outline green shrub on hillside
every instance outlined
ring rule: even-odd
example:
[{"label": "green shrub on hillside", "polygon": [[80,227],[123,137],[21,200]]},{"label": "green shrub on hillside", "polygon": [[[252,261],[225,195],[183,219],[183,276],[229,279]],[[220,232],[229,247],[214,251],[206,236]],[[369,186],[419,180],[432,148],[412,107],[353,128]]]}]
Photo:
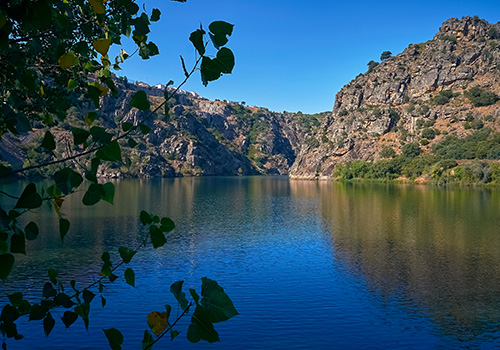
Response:
[{"label": "green shrub on hillside", "polygon": [[396,156],[396,153],[393,148],[389,146],[385,146],[380,152],[380,157],[385,158],[392,158]]},{"label": "green shrub on hillside", "polygon": [[493,92],[486,90],[476,86],[469,89],[468,91],[464,92],[464,94],[470,101],[475,107],[494,105],[500,99],[498,95]]},{"label": "green shrub on hillside", "polygon": [[403,146],[401,150],[402,152],[403,157],[408,158],[412,158],[416,157],[421,154],[421,150],[418,144],[419,143],[408,143]]}]

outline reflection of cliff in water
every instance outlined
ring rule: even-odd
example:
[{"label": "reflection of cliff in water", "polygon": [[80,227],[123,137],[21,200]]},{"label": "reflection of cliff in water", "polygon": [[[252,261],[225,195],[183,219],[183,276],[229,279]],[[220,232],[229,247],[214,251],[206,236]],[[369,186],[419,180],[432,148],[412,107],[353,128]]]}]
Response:
[{"label": "reflection of cliff in water", "polygon": [[384,300],[397,299],[404,305],[413,304],[413,308],[428,315],[442,332],[459,340],[466,341],[498,331],[500,320],[500,193],[486,190],[447,190],[428,187],[362,184],[323,183],[310,185],[300,182],[292,184],[292,192],[299,196],[320,195],[322,214],[331,225],[336,256],[353,272],[362,274],[368,285]]}]

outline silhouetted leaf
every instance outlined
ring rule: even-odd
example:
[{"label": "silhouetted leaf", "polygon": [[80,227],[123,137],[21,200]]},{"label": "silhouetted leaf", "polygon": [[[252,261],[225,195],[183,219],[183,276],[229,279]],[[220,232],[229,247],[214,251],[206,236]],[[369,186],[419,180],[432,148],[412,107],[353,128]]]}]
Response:
[{"label": "silhouetted leaf", "polygon": [[77,314],[71,311],[65,311],[62,318],[61,319],[67,328],[68,328],[77,320],[78,316]]},{"label": "silhouetted leaf", "polygon": [[87,289],[84,289],[82,293],[82,296],[85,303],[90,304],[95,296],[95,294]]},{"label": "silhouetted leaf", "polygon": [[195,310],[192,316],[190,325],[187,332],[187,339],[191,342],[195,343],[201,341],[199,340],[204,340],[210,343],[214,342],[219,341],[219,337],[212,323],[209,315],[201,305],[197,305]]},{"label": "silhouetted leaf", "polygon": [[219,64],[216,60],[212,60],[211,58],[204,56],[201,63],[200,70],[203,84],[206,86],[209,81],[213,81],[219,79],[221,75],[221,68]]},{"label": "silhouetted leaf", "polygon": [[114,328],[109,328],[111,329],[103,329],[103,333],[104,332],[107,339],[112,350],[120,350],[123,342],[123,337],[122,333],[118,330]]},{"label": "silhouetted leaf", "polygon": [[186,310],[188,306],[188,302],[186,298],[186,296],[184,292],[182,292],[182,286],[184,281],[177,281],[170,286],[170,291],[174,296],[183,310]]},{"label": "silhouetted leaf", "polygon": [[50,313],[47,313],[46,317],[45,317],[43,322],[44,332],[46,336],[48,336],[52,330],[55,324],[55,320],[53,318]]},{"label": "silhouetted leaf", "polygon": [[133,257],[136,253],[137,252],[126,247],[120,247],[118,250],[121,257],[124,262],[125,263],[129,263]]},{"label": "silhouetted leaf", "polygon": [[106,303],[107,302],[105,298],[101,295],[101,303],[102,307],[105,307]]},{"label": "silhouetted leaf", "polygon": [[203,39],[203,37],[206,32],[202,29],[197,29],[197,30],[191,33],[189,39],[193,44],[193,45],[202,57],[205,53],[205,47]]},{"label": "silhouetted leaf", "polygon": [[233,29],[234,25],[223,21],[214,21],[209,25],[209,29],[212,35],[210,36],[214,45],[217,49],[220,47],[225,45],[228,41],[227,36],[231,36]]},{"label": "silhouetted leaf", "polygon": [[139,126],[140,129],[142,134],[145,135],[147,135],[151,130],[151,128],[150,128],[146,125],[142,123],[140,123]]},{"label": "silhouetted leaf", "polygon": [[126,132],[133,128],[133,124],[128,122],[123,122],[122,125],[122,129],[125,133]]},{"label": "silhouetted leaf", "polygon": [[171,341],[172,341],[181,333],[175,330],[171,329],[170,331],[171,337]]},{"label": "silhouetted leaf", "polygon": [[154,341],[153,337],[149,331],[145,330],[142,342],[142,348],[143,350],[147,349],[151,349],[151,347]]},{"label": "silhouetted leaf", "polygon": [[70,223],[67,219],[61,218],[59,219],[60,235],[61,241],[63,241],[70,227]]},{"label": "silhouetted leaf", "polygon": [[85,121],[89,127],[90,126],[91,126],[94,121],[95,121],[97,117],[97,113],[95,112],[90,112],[85,115]]},{"label": "silhouetted leaf", "polygon": [[144,111],[150,109],[150,104],[146,95],[145,91],[141,90],[135,93],[132,97],[129,104],[132,106]]},{"label": "silhouetted leaf", "polygon": [[31,240],[35,240],[37,237],[39,233],[39,229],[36,223],[32,221],[28,223],[25,228],[26,239]]},{"label": "silhouetted leaf", "polygon": [[127,268],[124,273],[124,276],[127,284],[132,285],[130,286],[135,287],[135,274],[134,272],[131,268]]},{"label": "silhouetted leaf", "polygon": [[101,199],[111,204],[113,204],[115,191],[115,187],[113,183],[109,182],[102,185],[102,189],[104,190],[104,194]]},{"label": "silhouetted leaf", "polygon": [[235,63],[235,59],[234,55],[230,49],[226,48],[221,48],[217,53],[216,58],[220,65],[220,69],[222,73],[231,73],[233,68],[234,68]]},{"label": "silhouetted leaf", "polygon": [[57,295],[57,291],[56,291],[51,283],[47,282],[44,286],[43,289],[43,297],[45,298],[49,298],[53,297]]},{"label": "silhouetted leaf", "polygon": [[25,245],[25,238],[24,233],[20,232],[20,233],[13,234],[11,237],[11,245],[10,252],[13,253],[26,254]]},{"label": "silhouetted leaf", "polygon": [[52,268],[51,267],[48,271],[48,274],[49,278],[53,284],[57,284],[57,279],[58,273]]},{"label": "silhouetted leaf", "polygon": [[164,217],[164,218],[161,219],[161,223],[160,228],[163,232],[169,232],[175,229],[175,223],[169,218]]},{"label": "silhouetted leaf", "polygon": [[87,206],[90,206],[95,204],[99,202],[104,194],[105,194],[102,185],[94,183],[89,186],[89,187],[84,196],[82,200],[82,203]]},{"label": "silhouetted leaf", "polygon": [[154,22],[159,20],[160,18],[161,12],[160,10],[155,8],[154,10],[153,8],[152,14],[150,18],[150,20]]},{"label": "silhouetted leaf", "polygon": [[201,294],[202,296],[201,303],[206,311],[209,315],[212,322],[215,323],[225,321],[238,314],[231,300],[224,291],[222,287],[220,287],[216,281],[203,277],[202,280],[202,287]]},{"label": "silhouetted leaf", "polygon": [[25,188],[21,196],[16,204],[15,208],[30,209],[34,209],[40,207],[42,204],[42,200],[41,196],[37,193],[35,184],[29,183]]},{"label": "silhouetted leaf", "polygon": [[96,152],[96,157],[102,160],[109,161],[121,161],[121,150],[120,145],[119,145],[117,140],[114,140],[104,147]]},{"label": "silhouetted leaf", "polygon": [[43,147],[50,150],[55,150],[56,146],[54,137],[50,131],[46,131],[46,132],[41,144],[41,147]]},{"label": "silhouetted leaf", "polygon": [[140,213],[140,220],[143,225],[148,225],[152,223],[152,218],[150,214],[143,210]]},{"label": "silhouetted leaf", "polygon": [[14,263],[14,257],[12,254],[6,253],[8,254],[4,254],[0,255],[0,279],[4,281],[5,281],[10,273]]},{"label": "silhouetted leaf", "polygon": [[54,173],[53,177],[54,181],[59,189],[60,189],[62,193],[67,194],[71,192],[74,188],[78,188],[83,181],[83,179],[81,175],[73,170],[69,168],[64,168]]},{"label": "silhouetted leaf", "polygon": [[72,132],[74,140],[74,144],[77,145],[85,143],[90,135],[90,132],[84,129],[73,127],[72,130]]},{"label": "silhouetted leaf", "polygon": [[163,233],[160,229],[155,226],[150,226],[150,236],[152,244],[155,249],[160,247],[164,245],[166,243],[166,239]]},{"label": "silhouetted leaf", "polygon": [[23,295],[21,292],[18,292],[8,295],[8,298],[10,302],[12,305],[13,306],[17,308],[21,303],[23,299]]}]

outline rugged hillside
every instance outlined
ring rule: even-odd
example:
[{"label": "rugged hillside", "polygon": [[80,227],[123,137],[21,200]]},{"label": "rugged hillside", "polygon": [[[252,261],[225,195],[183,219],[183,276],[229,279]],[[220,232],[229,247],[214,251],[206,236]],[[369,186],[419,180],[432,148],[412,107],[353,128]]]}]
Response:
[{"label": "rugged hillside", "polygon": [[291,176],[302,178],[331,177],[337,164],[359,159],[373,161],[381,158],[381,150],[390,146],[398,155],[406,143],[419,142],[424,152],[430,152],[431,147],[450,134],[462,138],[479,128],[488,127],[495,131],[500,119],[500,104],[496,102],[500,93],[500,25],[489,23],[476,17],[465,17],[460,20],[453,18],[446,21],[431,41],[410,45],[400,54],[389,58],[377,65],[373,61],[368,72],[361,74],[341,89],[336,96],[333,112],[324,121],[315,137],[305,142],[290,172]]},{"label": "rugged hillside", "polygon": [[[145,90],[153,108],[164,101],[164,86],[151,87],[143,83],[129,83],[125,78],[116,78],[115,84],[120,92],[117,97],[107,96],[101,100],[101,107],[96,124],[113,130],[116,135],[120,132],[119,128],[122,122],[145,123],[152,131],[144,137],[135,138],[137,145],[133,148],[125,146],[122,153],[124,162],[107,163],[102,166],[100,176],[107,177],[163,177],[215,175],[286,174],[293,163],[305,137],[310,137],[319,126],[322,115],[309,115],[272,112],[264,108],[248,107],[241,103],[222,101],[210,101],[201,97],[195,93],[182,91],[169,101],[169,114],[165,116],[165,109],[161,108],[155,115],[149,115],[129,106],[128,101],[137,90]],[[39,133],[29,139],[25,136],[18,137],[4,136],[0,145],[0,161],[7,161],[17,168],[24,165],[40,163],[49,159],[47,152],[39,147],[43,130],[40,123]],[[71,127],[87,128],[83,117],[88,111],[84,109],[71,108],[67,117],[53,133],[58,141],[71,137]],[[17,152],[17,145],[21,145],[23,152]],[[42,175],[48,175],[55,169],[50,169]],[[65,150],[60,148],[59,153],[64,154]]]}]

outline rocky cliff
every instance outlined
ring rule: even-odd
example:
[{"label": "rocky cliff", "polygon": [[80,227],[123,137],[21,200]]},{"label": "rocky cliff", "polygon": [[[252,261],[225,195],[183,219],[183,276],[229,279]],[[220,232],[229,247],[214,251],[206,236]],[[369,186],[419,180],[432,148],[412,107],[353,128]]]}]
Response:
[{"label": "rocky cliff", "polygon": [[403,52],[380,63],[371,62],[369,71],[359,75],[337,93],[332,114],[325,118],[313,140],[304,144],[290,171],[291,176],[301,178],[331,177],[337,164],[357,159],[372,161],[380,159],[382,149],[389,146],[398,154],[403,146],[410,142],[420,142],[424,152],[429,152],[432,146],[448,135],[455,135],[462,138],[478,127],[488,126],[495,130],[500,116],[500,106],[497,102],[500,91],[500,51],[499,47],[500,25],[489,23],[476,17],[465,17],[460,20],[453,18],[446,21],[432,40],[422,43],[409,45]]},{"label": "rocky cliff", "polygon": [[[135,125],[142,123],[152,129],[147,135],[133,138],[137,144],[130,148],[125,141],[122,148],[123,162],[105,163],[101,166],[99,176],[104,177],[162,177],[228,175],[287,174],[297,155],[304,139],[311,136],[319,126],[323,115],[305,115],[301,113],[276,113],[263,108],[245,106],[245,102],[210,101],[192,92],[181,91],[168,101],[168,111],[163,108],[153,115],[131,107],[128,102],[136,91],[143,90],[147,93],[152,109],[164,102],[164,86],[152,87],[144,83],[129,83],[126,78],[115,78],[115,84],[120,92],[116,97],[108,96],[102,98],[98,118],[94,124],[111,130],[119,135],[122,122],[129,122]],[[47,152],[39,147],[43,133],[43,124],[38,131],[28,136],[4,136],[0,145],[0,161],[5,161],[17,168],[27,165],[43,163],[49,160]],[[87,110],[72,107],[64,121],[52,131],[61,146],[72,140],[71,127],[88,128],[83,120]],[[50,175],[55,169],[43,171],[41,175]],[[64,147],[55,151],[64,156]],[[175,89],[169,88],[170,94]]]}]

